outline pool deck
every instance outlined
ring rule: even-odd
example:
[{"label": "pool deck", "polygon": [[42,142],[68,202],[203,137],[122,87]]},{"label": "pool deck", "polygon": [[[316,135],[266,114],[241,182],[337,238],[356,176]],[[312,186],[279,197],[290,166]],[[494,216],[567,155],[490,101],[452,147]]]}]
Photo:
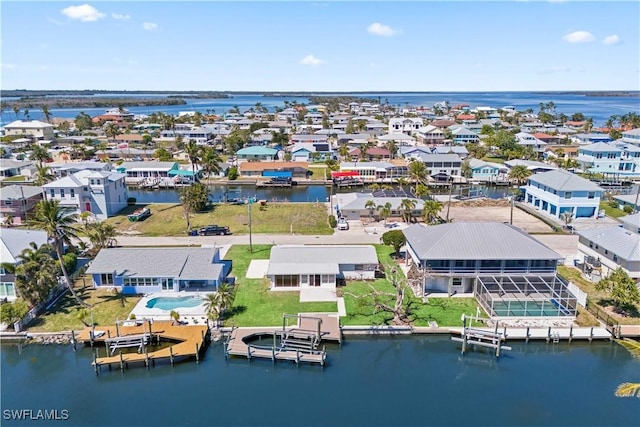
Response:
[{"label": "pool deck", "polygon": [[[76,336],[77,341],[89,345],[93,344],[97,351],[98,356],[96,356],[93,363],[97,374],[100,367],[106,365],[110,368],[112,364],[120,365],[121,370],[127,367],[129,363],[139,362],[143,363],[148,367],[157,360],[168,360],[173,364],[175,359],[195,357],[197,361],[205,346],[208,335],[208,327],[204,325],[176,325],[171,322],[130,321],[118,326],[100,326],[93,328],[87,327]],[[117,337],[125,338],[129,337],[134,340],[146,334],[151,336],[151,340],[177,341],[177,343],[169,347],[149,352],[146,346],[141,346],[145,350],[135,353],[119,353],[115,355],[111,355],[108,349],[110,343]],[[100,352],[106,352],[106,357],[99,357]]]},{"label": "pool deck", "polygon": [[[158,321],[171,321],[170,312],[173,310],[166,310],[158,308],[148,308],[146,303],[155,298],[183,298],[185,297],[204,298],[209,292],[204,292],[183,291],[178,293],[157,293],[146,295],[138,302],[131,312],[137,319],[152,319]],[[180,320],[185,321],[190,324],[195,324],[196,320],[200,323],[206,323],[207,319],[204,299],[201,304],[193,307],[176,307],[174,310],[178,312],[181,316]]]}]

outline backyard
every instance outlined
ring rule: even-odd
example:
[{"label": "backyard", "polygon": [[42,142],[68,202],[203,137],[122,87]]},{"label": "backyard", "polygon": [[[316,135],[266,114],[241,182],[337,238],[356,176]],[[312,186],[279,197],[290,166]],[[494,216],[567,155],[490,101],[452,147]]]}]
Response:
[{"label": "backyard", "polygon": [[[331,234],[334,232],[329,225],[326,205],[319,203],[269,203],[263,206],[257,203],[251,206],[252,232],[257,233],[318,235]],[[180,204],[151,204],[146,206],[151,210],[151,216],[140,222],[131,222],[127,220],[127,215],[140,208],[140,205],[128,207],[115,217],[109,218],[106,222],[113,225],[120,234],[131,234],[147,236],[178,236],[185,235],[187,227],[183,209]],[[248,205],[217,204],[212,206],[208,211],[191,214],[190,219],[191,228],[198,228],[213,224],[229,227],[233,234],[247,234],[249,230],[249,210]]]}]

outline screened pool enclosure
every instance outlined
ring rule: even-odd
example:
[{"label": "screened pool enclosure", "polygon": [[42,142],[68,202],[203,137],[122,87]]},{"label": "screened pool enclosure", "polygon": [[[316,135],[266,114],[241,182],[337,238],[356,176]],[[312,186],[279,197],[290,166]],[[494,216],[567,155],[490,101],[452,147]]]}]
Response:
[{"label": "screened pool enclosure", "polygon": [[491,317],[526,317],[577,316],[577,298],[567,289],[567,283],[557,275],[548,276],[481,276],[477,278],[475,293],[478,301]]}]

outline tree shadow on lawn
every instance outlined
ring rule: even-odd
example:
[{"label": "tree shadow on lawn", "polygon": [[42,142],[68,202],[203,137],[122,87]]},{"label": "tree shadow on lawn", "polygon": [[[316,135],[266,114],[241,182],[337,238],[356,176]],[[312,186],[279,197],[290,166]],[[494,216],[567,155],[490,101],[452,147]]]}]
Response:
[{"label": "tree shadow on lawn", "polygon": [[234,306],[225,311],[224,317],[223,320],[227,320],[237,315],[239,315],[245,312],[246,312],[247,308],[244,304],[239,306]]},{"label": "tree shadow on lawn", "polygon": [[597,305],[601,307],[605,312],[614,316],[619,317],[623,319],[628,318],[640,318],[640,313],[635,305],[631,304],[625,304],[621,305],[618,309],[615,308],[614,301],[611,299],[605,298],[607,299],[602,299],[597,302]]}]

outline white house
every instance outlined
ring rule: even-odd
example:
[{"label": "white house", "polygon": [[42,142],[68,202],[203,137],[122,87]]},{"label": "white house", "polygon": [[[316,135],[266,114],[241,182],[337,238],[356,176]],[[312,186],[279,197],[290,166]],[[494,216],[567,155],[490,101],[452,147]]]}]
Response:
[{"label": "white house", "polygon": [[544,152],[547,145],[547,143],[537,138],[533,135],[529,133],[525,132],[520,132],[515,135],[517,144],[526,147],[530,147],[534,152],[539,153]]},{"label": "white house", "polygon": [[35,120],[27,121],[18,120],[4,126],[5,136],[25,136],[37,140],[50,140],[55,138],[54,131],[54,126],[50,124]]},{"label": "white house", "polygon": [[457,154],[425,154],[419,153],[415,157],[424,163],[427,170],[427,174],[435,179],[446,180],[452,177],[461,177],[461,168],[462,162],[460,158]]},{"label": "white house", "polygon": [[357,172],[360,178],[365,182],[393,182],[399,178],[408,178],[408,170],[406,166],[401,166],[393,164],[389,162],[379,161],[368,161],[366,162],[340,162],[340,172]]},{"label": "white house", "polygon": [[105,219],[116,214],[127,206],[128,195],[125,180],[125,175],[117,172],[83,170],[67,176],[42,186],[48,199],[60,201],[60,206],[72,209],[79,213],[87,211],[93,213],[98,219]]},{"label": "white house", "polygon": [[635,232],[626,227],[614,226],[582,230],[578,231],[579,239],[578,249],[584,261],[585,273],[590,274],[592,280],[599,280],[599,278],[607,276],[620,267],[636,281],[640,281],[640,236],[638,232],[638,218],[639,214],[635,214]]},{"label": "white house", "polygon": [[595,218],[598,214],[600,201],[603,190],[593,182],[562,169],[557,169],[552,171],[537,173],[529,177],[527,185],[522,187],[525,193],[524,202],[558,219],[564,212],[571,212],[574,218]]},{"label": "white house", "polygon": [[389,119],[389,124],[388,128],[390,133],[403,133],[409,135],[413,135],[424,125],[423,118],[412,118],[402,117],[400,118],[393,118]]},{"label": "white house", "polygon": [[[578,147],[578,156],[576,159],[582,170],[602,174],[606,177],[625,175],[635,175],[637,167],[635,162],[636,158],[636,153],[631,150],[627,153],[622,149],[608,143],[600,142]],[[627,159],[628,155],[632,159]]]},{"label": "white house", "polygon": [[479,143],[480,139],[478,134],[464,127],[459,127],[453,130],[452,129],[452,133],[453,141],[457,144]]},{"label": "white house", "polygon": [[443,131],[439,128],[435,126],[431,125],[427,125],[418,129],[415,134],[416,138],[423,144],[440,144],[445,140],[445,135]]},{"label": "white house", "polygon": [[300,290],[306,288],[322,288],[334,290],[340,280],[373,280],[378,266],[378,258],[374,247],[369,245],[354,245],[350,246],[342,245],[278,245],[272,247],[266,276],[270,282],[271,290]]}]

